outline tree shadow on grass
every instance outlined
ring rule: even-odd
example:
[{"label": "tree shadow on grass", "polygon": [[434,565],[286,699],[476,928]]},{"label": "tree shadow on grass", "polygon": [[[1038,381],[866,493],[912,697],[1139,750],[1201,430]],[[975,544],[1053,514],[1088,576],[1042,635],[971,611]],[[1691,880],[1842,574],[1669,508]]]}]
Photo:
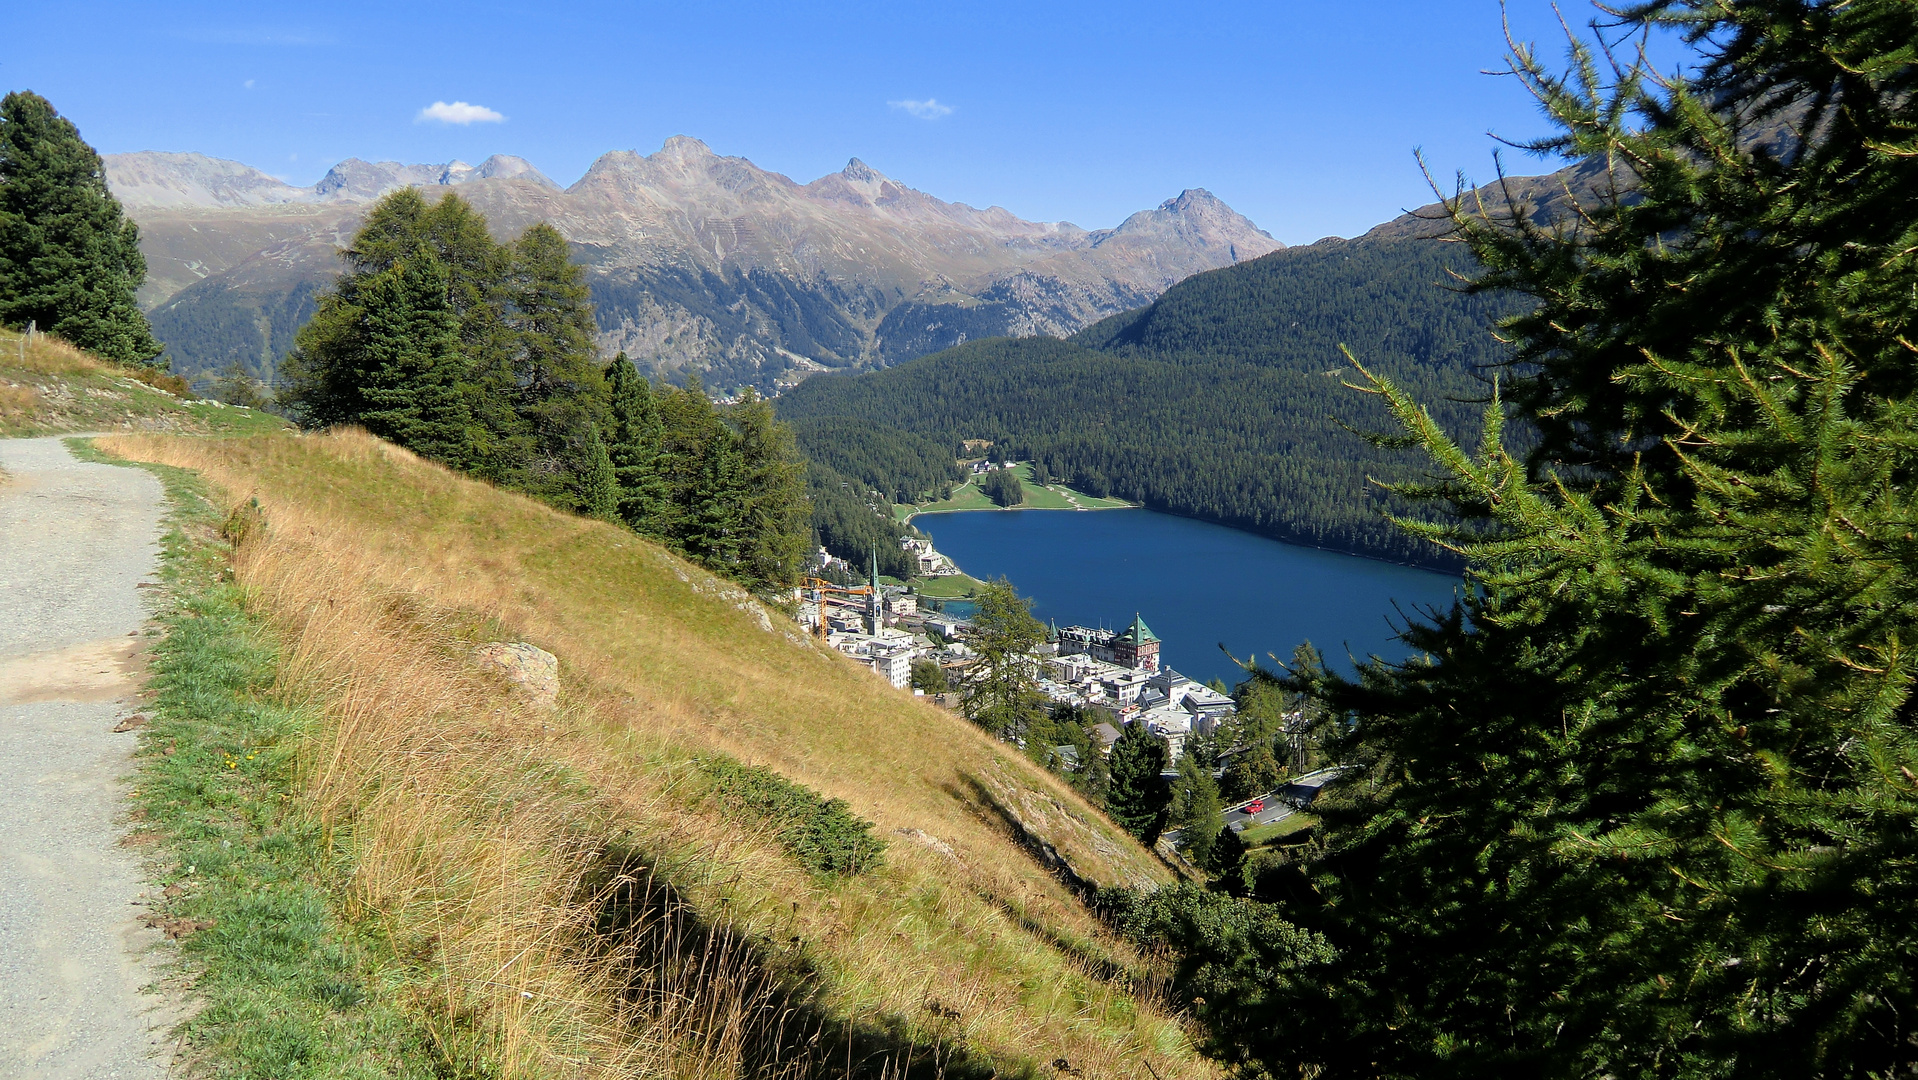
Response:
[{"label": "tree shadow on grass", "polygon": [[916,1034],[901,1015],[844,1018],[825,1007],[823,978],[795,939],[783,945],[763,936],[751,937],[701,916],[646,855],[614,846],[582,885],[597,915],[588,948],[598,961],[611,964],[620,972],[622,1001],[629,1022],[657,1033],[731,1074],[778,1080],[1029,1080],[1038,1076],[1031,1064],[999,1065],[967,1049],[957,1029],[962,1016],[933,1000],[926,1003],[929,1019]]}]

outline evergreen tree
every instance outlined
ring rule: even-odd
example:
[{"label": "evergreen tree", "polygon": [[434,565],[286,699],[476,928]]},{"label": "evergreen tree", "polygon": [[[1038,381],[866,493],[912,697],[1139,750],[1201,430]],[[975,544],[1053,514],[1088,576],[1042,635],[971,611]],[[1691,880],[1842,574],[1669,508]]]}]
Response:
[{"label": "evergreen tree", "polygon": [[1227,1025],[1238,1047],[1276,1073],[1358,1076],[1891,1077],[1917,1072],[1918,956],[1918,782],[1911,642],[1918,633],[1918,551],[1912,547],[1918,423],[1918,198],[1917,8],[1905,2],[1673,1],[1626,10],[1626,26],[1681,29],[1708,57],[1691,79],[1652,78],[1641,67],[1611,72],[1584,46],[1563,78],[1520,50],[1515,65],[1565,132],[1538,148],[1581,159],[1617,185],[1581,207],[1577,223],[1538,224],[1522,204],[1488,220],[1476,204],[1455,206],[1457,227],[1487,269],[1479,284],[1531,297],[1537,309],[1504,324],[1516,360],[1507,400],[1537,438],[1523,457],[1505,448],[1505,403],[1493,403],[1476,454],[1459,449],[1401,387],[1380,376],[1370,385],[1443,469],[1441,480],[1406,493],[1439,499],[1468,524],[1411,526],[1470,558],[1474,586],[1450,615],[1405,635],[1429,659],[1365,666],[1354,683],[1302,664],[1291,684],[1328,706],[1320,738],[1348,772],[1315,803],[1323,838],[1285,915],[1337,949],[1336,963],[1303,956],[1254,1024]]},{"label": "evergreen tree", "polygon": [[537,224],[508,247],[492,241],[484,219],[451,193],[430,206],[414,189],[402,189],[379,200],[344,253],[346,271],[296,337],[295,348],[281,369],[288,382],[280,400],[307,427],[355,423],[436,459],[575,512],[623,522],[754,588],[771,589],[796,581],[808,544],[804,470],[789,429],[775,420],[767,404],[751,397],[722,416],[693,377],[683,390],[654,391],[622,354],[603,372],[594,360],[593,315],[584,283],[557,231]]},{"label": "evergreen tree", "polygon": [[660,481],[667,496],[661,528],[655,533],[678,545],[690,533],[705,501],[704,484],[708,472],[707,457],[729,434],[696,375],[690,375],[682,388],[663,387],[656,400],[661,426]]},{"label": "evergreen tree", "polygon": [[607,448],[596,427],[589,426],[585,449],[582,455],[585,466],[576,476],[577,489],[574,496],[581,512],[589,516],[616,523],[620,522],[620,490],[615,467]]},{"label": "evergreen tree", "polygon": [[1104,808],[1110,788],[1111,774],[1109,764],[1105,755],[1097,749],[1097,744],[1089,741],[1088,755],[1077,770],[1069,778],[1074,787],[1095,806]]},{"label": "evergreen tree", "polygon": [[368,373],[381,365],[365,356],[368,311],[362,293],[374,281],[425,249],[446,278],[440,305],[454,317],[455,346],[461,357],[461,384],[471,419],[471,470],[496,482],[524,490],[533,450],[530,433],[516,410],[510,342],[501,296],[509,262],[507,254],[488,234],[484,218],[450,193],[430,206],[415,188],[403,188],[378,200],[341,256],[346,269],[334,287],[321,296],[316,313],[296,335],[294,348],[282,365],[281,403],[303,424],[312,428],[359,422],[370,405],[364,394]]},{"label": "evergreen tree", "polygon": [[740,402],[730,410],[729,419],[736,430],[745,494],[742,510],[744,531],[739,579],[753,587],[769,590],[797,584],[810,549],[811,507],[806,495],[805,463],[796,450],[791,429],[777,421],[770,404],[747,387]]},{"label": "evergreen tree", "polygon": [[1038,690],[1038,666],[1032,651],[1046,641],[1046,627],[1030,614],[1031,601],[1020,596],[1008,580],[1002,578],[985,583],[976,596],[971,636],[967,642],[978,658],[966,671],[962,695],[962,710],[969,719],[1004,738],[1019,738],[1031,721],[1044,716],[1044,699]]},{"label": "evergreen tree", "polygon": [[1275,755],[1272,739],[1268,737],[1255,737],[1242,751],[1232,757],[1223,778],[1222,793],[1226,800],[1235,803],[1272,791],[1283,779],[1285,771]]},{"label": "evergreen tree", "polygon": [[212,383],[212,397],[227,404],[256,409],[267,409],[272,403],[262,382],[251,375],[238,359],[234,359]]},{"label": "evergreen tree", "polygon": [[662,428],[650,383],[621,351],[604,372],[609,396],[610,436],[607,447],[614,466],[619,489],[619,516],[639,533],[663,536],[670,493],[660,471]]},{"label": "evergreen tree", "polygon": [[719,426],[704,451],[701,472],[692,496],[697,500],[686,520],[687,526],[681,541],[688,554],[719,573],[736,576],[740,571],[747,542],[747,479],[744,460],[736,441],[729,431]]},{"label": "evergreen tree", "polygon": [[1023,486],[1015,471],[1007,468],[996,468],[983,475],[978,483],[979,490],[998,506],[1008,508],[1021,504],[1024,500]]},{"label": "evergreen tree", "polygon": [[362,289],[365,316],[362,330],[364,347],[356,358],[359,368],[356,372],[365,406],[358,418],[369,430],[426,456],[456,467],[467,467],[473,459],[470,415],[462,382],[463,366],[457,343],[457,320],[446,299],[447,277],[443,265],[423,245],[413,256],[372,277]]},{"label": "evergreen tree", "polygon": [[511,246],[510,270],[503,292],[514,352],[512,368],[518,395],[517,412],[532,434],[535,450],[529,482],[533,490],[561,504],[578,501],[567,479],[590,466],[589,432],[606,423],[606,390],[596,355],[592,309],[581,268],[572,263],[565,240],[550,226],[543,223],[532,226]]},{"label": "evergreen tree", "polygon": [[928,658],[922,658],[911,661],[911,687],[930,695],[944,693],[948,688],[948,677],[942,666],[935,660]]},{"label": "evergreen tree", "polygon": [[1178,778],[1173,785],[1169,821],[1181,831],[1180,848],[1195,865],[1206,868],[1211,866],[1214,846],[1220,830],[1225,827],[1220,800],[1220,792],[1210,767],[1189,749],[1177,761]]},{"label": "evergreen tree", "polygon": [[1236,892],[1244,888],[1247,848],[1241,834],[1222,823],[1214,837],[1205,867],[1214,877],[1216,881],[1227,889]]},{"label": "evergreen tree", "polygon": [[0,99],[0,323],[24,327],[30,322],[80,348],[111,360],[149,365],[162,352],[133,296],[145,278],[146,266],[138,247],[138,232],[108,188],[100,157],[81,137],[74,123],[59,115],[46,99],[29,91],[15,91]]},{"label": "evergreen tree", "polygon": [[1112,748],[1109,765],[1110,778],[1105,801],[1106,812],[1116,823],[1148,846],[1154,844],[1164,826],[1169,795],[1162,776],[1165,758],[1165,743],[1147,732],[1141,724],[1128,724]]}]

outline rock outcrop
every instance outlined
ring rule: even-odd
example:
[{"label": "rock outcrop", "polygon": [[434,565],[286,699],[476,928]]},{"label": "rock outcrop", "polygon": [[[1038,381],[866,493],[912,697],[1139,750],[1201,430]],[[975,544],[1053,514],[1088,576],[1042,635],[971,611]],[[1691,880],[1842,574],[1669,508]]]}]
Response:
[{"label": "rock outcrop", "polygon": [[556,707],[559,689],[558,662],[554,655],[525,642],[492,642],[480,646],[474,650],[475,659],[482,668],[503,676],[525,695],[535,708],[550,709]]}]

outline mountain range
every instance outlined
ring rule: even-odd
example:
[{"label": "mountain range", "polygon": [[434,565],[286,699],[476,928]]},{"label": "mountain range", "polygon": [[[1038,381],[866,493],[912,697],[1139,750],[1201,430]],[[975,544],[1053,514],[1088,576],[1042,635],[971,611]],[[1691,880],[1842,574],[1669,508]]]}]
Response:
[{"label": "mountain range", "polygon": [[377,197],[401,186],[459,190],[503,237],[548,221],[570,241],[592,287],[604,352],[623,351],[656,376],[678,379],[695,372],[712,387],[782,389],[818,371],[872,369],[984,336],[1068,335],[1104,317],[1142,306],[1190,275],[1263,256],[1284,247],[1206,190],[1190,189],[1107,230],[1024,220],[1004,209],[941,201],[853,159],[840,171],[803,184],[678,135],[650,156],[622,150],[600,156],[577,182],[564,190],[525,160],[497,154],[478,165],[343,161],[311,187],[296,187],[249,166],[196,154],[144,152],[106,156],[107,181],[140,228],[150,273],[140,295],[177,371],[196,378],[234,363],[266,379],[338,268],[337,254]]}]

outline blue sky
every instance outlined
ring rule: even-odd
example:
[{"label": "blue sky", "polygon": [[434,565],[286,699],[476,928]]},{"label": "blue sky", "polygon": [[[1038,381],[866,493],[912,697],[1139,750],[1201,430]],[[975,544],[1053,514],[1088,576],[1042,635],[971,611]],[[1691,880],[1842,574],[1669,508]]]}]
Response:
[{"label": "blue sky", "polygon": [[[1356,233],[1431,199],[1411,154],[1417,146],[1438,171],[1490,176],[1491,133],[1524,138],[1545,128],[1517,81],[1480,73],[1501,67],[1505,50],[1498,0],[1039,3],[464,3],[37,3],[14,0],[8,37],[33,47],[0,52],[0,89],[32,89],[50,98],[100,151],[189,150],[239,160],[305,185],[338,159],[477,162],[495,151],[523,156],[565,185],[608,149],[654,151],[667,136],[685,133],[804,182],[842,167],[849,156],[940,197],[1099,228],[1192,187],[1209,188],[1287,244]],[[1562,37],[1544,0],[1508,0],[1516,32],[1560,54]],[[453,123],[420,117],[434,103],[475,105],[502,118]],[[1550,168],[1520,158],[1518,172]]]}]

